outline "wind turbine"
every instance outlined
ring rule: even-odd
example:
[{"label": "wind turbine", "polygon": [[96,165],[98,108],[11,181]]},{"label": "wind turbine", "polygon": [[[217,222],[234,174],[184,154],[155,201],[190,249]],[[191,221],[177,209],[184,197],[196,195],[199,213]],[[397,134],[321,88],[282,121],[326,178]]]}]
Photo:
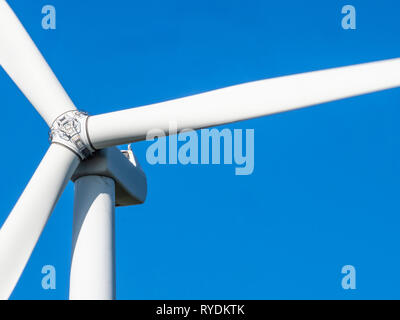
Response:
[{"label": "wind turbine", "polygon": [[161,129],[167,135],[171,123],[177,124],[178,131],[185,129],[200,129],[287,111],[392,88],[400,86],[400,58],[299,74],[246,83],[179,99],[105,114],[90,116],[77,109],[26,31],[5,0],[0,0],[0,64],[43,118],[50,128],[50,147],[1,229],[0,234],[0,299],[9,298],[25,266],[56,203],[69,180],[75,181],[75,197],[73,231],[73,248],[70,283],[70,299],[113,299],[115,295],[114,242],[114,206],[144,203],[147,188],[145,175],[131,152],[126,157],[114,146],[145,140],[148,132],[153,129]]}]

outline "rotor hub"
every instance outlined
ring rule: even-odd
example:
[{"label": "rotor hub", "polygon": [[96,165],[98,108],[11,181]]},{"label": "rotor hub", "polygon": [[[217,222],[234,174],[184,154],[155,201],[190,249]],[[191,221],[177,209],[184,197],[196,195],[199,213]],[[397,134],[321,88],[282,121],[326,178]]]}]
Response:
[{"label": "rotor hub", "polygon": [[57,117],[50,128],[49,139],[51,143],[57,143],[66,147],[78,155],[83,160],[88,158],[97,150],[91,145],[87,130],[87,122],[89,117],[87,113],[75,110],[72,110],[64,113]]}]

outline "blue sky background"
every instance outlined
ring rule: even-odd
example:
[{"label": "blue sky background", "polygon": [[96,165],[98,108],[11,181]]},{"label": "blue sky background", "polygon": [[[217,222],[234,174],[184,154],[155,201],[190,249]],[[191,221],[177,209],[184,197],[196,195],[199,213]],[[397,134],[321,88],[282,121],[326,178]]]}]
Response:
[{"label": "blue sky background", "polygon": [[[233,165],[167,165],[151,166],[144,161],[148,141],[135,144],[134,149],[148,177],[149,191],[145,205],[116,209],[117,299],[384,299],[400,298],[400,181],[400,89],[387,91],[223,127],[255,130],[255,170],[251,176],[235,176]],[[8,0],[77,106],[94,114],[147,104],[249,81],[400,56],[400,2],[393,0],[307,1],[148,1]],[[2,117],[1,133],[2,137],[0,223],[3,223],[48,147],[47,126],[4,72],[0,69],[0,90]],[[67,188],[53,214],[12,297],[16,299],[66,299],[68,295],[73,199],[73,183]],[[57,30],[48,31],[41,29],[41,7],[50,3],[57,8]],[[41,267],[47,264],[55,265],[57,272],[57,290],[46,291],[41,288]],[[357,269],[357,290],[341,289],[341,267],[349,263]],[[357,11],[357,30],[343,30],[341,8],[347,4],[353,4]]]}]

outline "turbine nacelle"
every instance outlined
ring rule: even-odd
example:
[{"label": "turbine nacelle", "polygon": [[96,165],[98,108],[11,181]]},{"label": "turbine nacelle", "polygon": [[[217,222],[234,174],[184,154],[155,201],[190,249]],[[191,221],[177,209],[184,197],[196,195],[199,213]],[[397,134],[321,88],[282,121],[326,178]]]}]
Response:
[{"label": "turbine nacelle", "polygon": [[132,151],[130,151],[132,159],[134,159],[135,163],[128,158],[117,147],[110,147],[95,152],[93,156],[86,160],[81,162],[71,179],[74,182],[81,177],[86,176],[102,176],[112,178],[115,183],[115,206],[125,206],[141,204],[145,201],[147,194],[147,182],[146,175],[137,161]]}]

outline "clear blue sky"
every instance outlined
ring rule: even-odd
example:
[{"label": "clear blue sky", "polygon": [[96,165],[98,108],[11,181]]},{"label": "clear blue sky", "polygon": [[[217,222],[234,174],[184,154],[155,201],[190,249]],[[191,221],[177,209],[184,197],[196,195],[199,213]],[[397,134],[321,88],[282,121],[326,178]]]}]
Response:
[{"label": "clear blue sky", "polygon": [[[388,91],[227,126],[232,129],[255,128],[255,170],[251,176],[235,176],[233,165],[177,165],[151,166],[144,161],[148,141],[134,145],[134,149],[148,176],[149,192],[145,205],[116,209],[117,295],[118,299],[307,299],[400,298],[400,129],[400,89]],[[11,4],[77,106],[94,114],[142,105],[254,80],[325,68],[396,57],[400,56],[400,3],[394,0],[307,1],[148,1],[8,0]],[[4,221],[48,147],[46,124],[1,69],[0,82],[2,121],[2,169],[0,223]],[[12,297],[16,299],[66,299],[68,295],[73,199],[73,183],[67,188],[53,214]],[[41,267],[47,264],[55,265],[57,272],[57,290],[47,292],[41,288]],[[50,3],[57,8],[57,30],[46,31],[41,28],[41,7]],[[341,267],[349,263],[357,269],[357,290],[350,291],[341,289]],[[341,29],[341,7],[347,4],[353,4],[357,11],[357,30]]]}]

